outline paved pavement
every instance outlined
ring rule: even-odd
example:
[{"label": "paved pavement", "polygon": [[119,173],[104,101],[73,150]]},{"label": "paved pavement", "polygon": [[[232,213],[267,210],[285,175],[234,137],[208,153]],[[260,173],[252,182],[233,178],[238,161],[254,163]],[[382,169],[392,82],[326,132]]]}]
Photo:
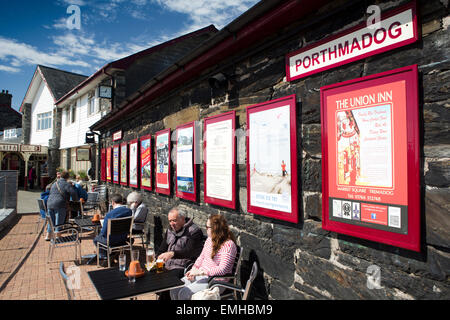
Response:
[{"label": "paved pavement", "polygon": [[[75,247],[55,248],[52,261],[47,264],[47,259],[49,242],[44,240],[43,223],[38,224],[39,219],[37,202],[40,192],[19,191],[18,198],[18,214],[9,227],[0,233],[0,300],[67,300],[68,296],[63,282],[59,272],[59,265],[62,260],[66,271],[75,265]],[[86,265],[83,258],[82,265],[78,266],[80,273],[80,288],[74,291],[74,300],[96,300],[100,299],[87,274],[90,270],[98,270],[95,259],[94,265]],[[82,256],[95,253],[95,248],[92,241],[94,235],[94,231],[82,233],[81,252]],[[156,300],[156,295],[148,294],[138,297],[143,300]],[[135,248],[141,248],[139,241]],[[145,257],[143,250],[140,255]]]}]

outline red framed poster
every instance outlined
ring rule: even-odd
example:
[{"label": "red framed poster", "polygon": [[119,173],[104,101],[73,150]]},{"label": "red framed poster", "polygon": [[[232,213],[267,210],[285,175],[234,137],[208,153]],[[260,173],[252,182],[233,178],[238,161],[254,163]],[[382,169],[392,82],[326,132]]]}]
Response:
[{"label": "red framed poster", "polygon": [[100,180],[102,181],[106,181],[106,149],[102,147],[101,152],[100,170]]},{"label": "red framed poster", "polygon": [[113,175],[113,183],[115,183],[119,184],[120,182],[120,145],[114,145],[112,150],[113,154],[112,156],[113,158],[112,163],[113,161],[113,171],[112,169]]},{"label": "red framed poster", "polygon": [[322,146],[322,168],[323,228],[328,230],[416,251],[420,251],[420,167],[417,65],[414,65],[321,88]]},{"label": "red framed poster", "polygon": [[176,127],[176,133],[177,144],[176,149],[176,195],[177,197],[192,201],[197,201],[196,172],[197,172],[194,156],[196,151],[195,146],[196,137],[195,130],[195,122],[192,122]]},{"label": "red framed poster", "polygon": [[152,191],[152,142],[151,135],[147,135],[142,137],[141,137],[139,142],[140,148],[140,173],[141,171],[140,178],[140,184],[142,189],[148,190]]},{"label": "red framed poster", "polygon": [[170,189],[171,185],[170,181],[171,177],[171,145],[170,128],[160,131],[155,134],[156,155],[155,176],[156,183],[155,187],[155,191],[163,194],[170,195]]},{"label": "red framed poster", "polygon": [[298,223],[297,158],[296,100],[295,94],[289,96],[247,107],[247,126],[248,130],[247,141],[247,208],[249,212],[281,220]]},{"label": "red framed poster", "polygon": [[128,155],[128,185],[131,187],[138,188],[139,186],[139,146],[138,139],[134,139],[129,142],[128,149],[129,154]]},{"label": "red framed poster", "polygon": [[414,1],[382,14],[378,25],[374,24],[368,26],[366,21],[343,32],[324,39],[314,44],[287,54],[285,60],[287,81],[291,81],[333,68],[407,45],[415,42],[419,40],[419,31],[416,12],[416,1]]},{"label": "red framed poster", "polygon": [[236,206],[236,160],[235,115],[235,110],[227,113],[205,118],[204,123],[204,202],[234,209]]},{"label": "red framed poster", "polygon": [[120,144],[120,184],[123,185],[128,185],[128,145],[125,141],[124,143]]},{"label": "red framed poster", "polygon": [[111,182],[112,180],[112,147],[108,147],[106,150],[106,180],[107,182]]}]

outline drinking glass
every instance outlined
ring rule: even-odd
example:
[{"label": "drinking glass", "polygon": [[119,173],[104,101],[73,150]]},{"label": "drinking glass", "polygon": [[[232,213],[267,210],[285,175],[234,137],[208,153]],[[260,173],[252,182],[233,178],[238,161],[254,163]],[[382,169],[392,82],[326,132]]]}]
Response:
[{"label": "drinking glass", "polygon": [[126,269],[126,255],[123,253],[122,252],[119,256],[119,270],[121,271],[125,271]]},{"label": "drinking glass", "polygon": [[157,273],[159,273],[163,272],[164,264],[164,260],[162,259],[157,259],[156,263],[157,267]]},{"label": "drinking glass", "polygon": [[132,250],[131,253],[131,261],[139,261],[139,250]]},{"label": "drinking glass", "polygon": [[147,271],[151,271],[150,270],[154,262],[154,253],[153,249],[149,248],[146,252],[146,263]]}]

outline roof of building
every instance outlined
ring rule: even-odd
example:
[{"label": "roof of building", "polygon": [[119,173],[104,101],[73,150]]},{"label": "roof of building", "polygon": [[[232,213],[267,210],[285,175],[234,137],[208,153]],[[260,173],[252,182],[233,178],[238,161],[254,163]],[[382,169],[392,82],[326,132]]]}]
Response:
[{"label": "roof of building", "polygon": [[144,107],[147,103],[189,81],[193,79],[206,69],[215,66],[223,60],[251,46],[288,25],[306,16],[332,0],[309,0],[305,1],[291,0],[262,0],[223,28],[209,39],[155,76],[123,101],[121,105],[91,126],[91,130],[99,130],[114,123],[119,122],[123,117]]},{"label": "roof of building", "polygon": [[[136,90],[145,82],[171,65],[183,56],[197,47],[214,34],[219,31],[213,25],[206,27],[160,44],[115,61],[109,63],[104,66],[82,82],[75,86],[57,101],[56,104],[59,105],[81,89],[96,79],[101,75],[113,69],[127,70],[134,63],[140,59],[147,59],[138,68],[141,74],[142,68],[145,68],[145,80],[135,78],[136,83],[131,83],[131,87],[127,88],[127,95]],[[133,76],[129,78],[133,81]]]},{"label": "roof of building", "polygon": [[41,65],[37,65],[31,81],[28,88],[20,108],[20,112],[22,112],[23,106],[29,96],[30,93],[34,91],[30,89],[32,88],[37,75],[40,75],[42,79],[47,86],[52,96],[55,103],[59,99],[72,89],[74,87],[85,80],[87,76],[53,68],[51,67]]}]

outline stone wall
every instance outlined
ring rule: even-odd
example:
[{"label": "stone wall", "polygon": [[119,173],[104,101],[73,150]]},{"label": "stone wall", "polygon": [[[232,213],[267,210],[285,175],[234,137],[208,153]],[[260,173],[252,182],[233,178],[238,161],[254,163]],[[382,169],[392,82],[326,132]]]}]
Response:
[{"label": "stone wall", "polygon": [[[246,106],[296,93],[297,104],[299,191],[299,224],[292,224],[247,213],[245,138],[238,140],[237,211],[207,204],[203,200],[203,166],[198,166],[199,203],[192,203],[173,196],[167,196],[140,190],[151,213],[147,221],[152,241],[156,247],[160,244],[163,230],[168,227],[167,214],[170,208],[181,204],[203,230],[208,215],[212,213],[224,214],[244,251],[244,260],[240,272],[245,281],[253,261],[259,261],[260,271],[251,296],[266,299],[449,299],[450,244],[449,211],[449,118],[450,95],[449,89],[450,48],[448,2],[436,0],[418,2],[423,39],[417,43],[291,82],[285,82],[285,54],[363,22],[368,2],[334,1],[316,15],[280,31],[249,49],[229,58],[197,77],[195,85],[186,84],[125,119],[119,124],[104,130],[111,133],[123,128],[123,142],[170,127],[174,129],[179,125],[231,110],[236,110],[238,127],[246,129]],[[413,64],[419,65],[419,105],[421,125],[422,207],[421,226],[422,249],[420,253],[322,230],[320,87]],[[367,284],[367,270],[376,266],[381,271],[381,289],[370,289]],[[211,88],[207,78],[221,71],[228,76],[228,81],[223,87]],[[134,189],[108,183],[110,193],[119,192],[125,196]],[[396,7],[406,1],[379,2],[383,10]],[[113,145],[111,134],[104,134],[103,146]]]}]

